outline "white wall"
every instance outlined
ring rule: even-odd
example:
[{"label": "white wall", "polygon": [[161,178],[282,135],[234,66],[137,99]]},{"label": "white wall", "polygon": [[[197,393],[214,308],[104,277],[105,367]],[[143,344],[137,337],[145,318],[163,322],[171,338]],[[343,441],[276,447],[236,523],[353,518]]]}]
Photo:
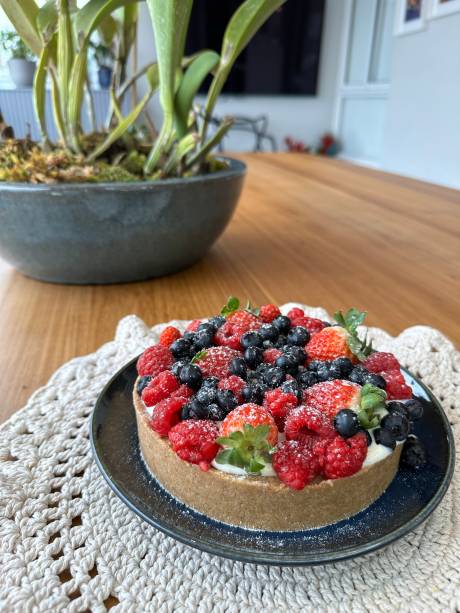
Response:
[{"label": "white wall", "polygon": [[395,37],[393,44],[393,54],[382,167],[387,170],[460,189],[460,12],[446,17],[429,20],[425,30],[408,35]]},{"label": "white wall", "polygon": [[[218,102],[215,113],[219,116],[240,114],[247,116],[255,116],[266,113],[269,117],[269,132],[275,136],[280,149],[284,149],[283,138],[288,135],[306,142],[315,145],[323,133],[331,129],[333,108],[335,100],[343,16],[343,0],[326,0],[326,6],[318,84],[317,96],[223,96]],[[139,65],[145,63],[154,53],[153,37],[146,7],[142,5],[139,29]],[[254,139],[235,132],[226,138],[225,149],[235,150],[247,150],[252,148]],[[158,101],[154,100],[151,104],[150,109],[157,120],[160,116]]]}]

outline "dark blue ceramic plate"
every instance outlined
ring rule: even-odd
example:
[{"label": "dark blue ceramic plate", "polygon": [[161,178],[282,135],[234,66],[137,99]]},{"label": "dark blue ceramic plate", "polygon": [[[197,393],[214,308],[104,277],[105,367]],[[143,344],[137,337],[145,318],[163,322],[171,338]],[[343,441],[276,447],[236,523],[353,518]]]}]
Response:
[{"label": "dark blue ceramic plate", "polygon": [[444,496],[452,476],[454,465],[454,444],[451,428],[439,403],[425,386],[408,373],[404,373],[417,397],[423,402],[425,410],[423,419],[415,424],[415,432],[426,446],[429,461],[422,471],[412,471],[401,468],[387,491],[372,505],[352,518],[323,528],[291,532],[256,531],[233,527],[210,519],[178,502],[165,492],[150,475],[140,458],[135,416],[131,396],[136,374],[135,359],[117,373],[102,391],[94,409],[90,431],[92,447],[96,461],[106,481],[121,500],[145,521],[183,543],[214,554],[247,562],[278,565],[302,565],[323,564],[365,554],[387,545],[411,531],[430,515]]}]

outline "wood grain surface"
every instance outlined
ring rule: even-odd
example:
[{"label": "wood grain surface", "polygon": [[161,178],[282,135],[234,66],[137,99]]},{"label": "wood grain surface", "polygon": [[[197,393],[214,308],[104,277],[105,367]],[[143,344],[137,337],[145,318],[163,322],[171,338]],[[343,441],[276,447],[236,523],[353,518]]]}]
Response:
[{"label": "wood grain surface", "polygon": [[184,272],[148,282],[107,286],[65,286],[42,283],[23,277],[0,260],[0,421],[4,420],[23,405],[34,390],[45,383],[56,368],[70,358],[91,352],[113,337],[118,319],[134,312],[151,325],[174,318],[192,318],[216,313],[230,293],[256,303],[298,301],[332,310],[354,306],[368,311],[368,323],[396,334],[410,325],[425,324],[438,328],[456,343],[460,342],[460,298],[459,281],[460,243],[460,192],[375,171],[332,160],[301,154],[246,154],[237,156],[248,163],[249,169],[243,194],[236,214],[229,227],[204,260]]}]

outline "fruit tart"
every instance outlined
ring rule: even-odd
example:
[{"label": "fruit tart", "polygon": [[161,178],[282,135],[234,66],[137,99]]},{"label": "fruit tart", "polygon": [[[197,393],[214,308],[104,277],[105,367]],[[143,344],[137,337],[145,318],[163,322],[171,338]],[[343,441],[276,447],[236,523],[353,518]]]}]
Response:
[{"label": "fruit tart", "polygon": [[287,531],[312,528],[334,523],[358,513],[380,497],[396,475],[401,460],[417,470],[425,461],[424,448],[410,432],[411,421],[422,418],[423,406],[412,394],[394,355],[377,351],[357,334],[366,314],[352,308],[335,314],[333,323],[307,316],[300,307],[283,312],[273,304],[243,308],[233,296],[215,318],[192,321],[183,333],[171,325],[160,334],[159,343],[146,349],[137,362],[138,375],[133,392],[141,453],[148,470],[167,492],[196,511],[224,523],[253,529]]}]

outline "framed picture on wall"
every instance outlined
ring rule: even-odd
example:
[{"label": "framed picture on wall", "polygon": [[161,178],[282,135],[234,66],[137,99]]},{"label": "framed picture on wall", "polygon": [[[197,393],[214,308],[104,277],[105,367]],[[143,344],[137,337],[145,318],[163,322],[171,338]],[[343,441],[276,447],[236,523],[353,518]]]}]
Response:
[{"label": "framed picture on wall", "polygon": [[430,17],[434,18],[446,16],[460,11],[460,0],[431,0],[431,8]]},{"label": "framed picture on wall", "polygon": [[403,35],[417,32],[423,30],[426,26],[427,3],[432,0],[398,0],[395,15],[396,16],[395,31],[395,35]]}]

